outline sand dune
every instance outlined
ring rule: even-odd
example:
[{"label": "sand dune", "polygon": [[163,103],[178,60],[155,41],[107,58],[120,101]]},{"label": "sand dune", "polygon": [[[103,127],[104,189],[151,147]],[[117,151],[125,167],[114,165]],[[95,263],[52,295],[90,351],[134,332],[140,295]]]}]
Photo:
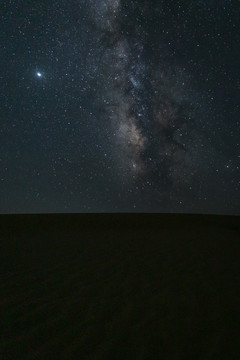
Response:
[{"label": "sand dune", "polygon": [[240,272],[240,246],[239,217],[201,215],[113,214],[85,215],[4,215],[0,216],[1,266],[0,277],[2,318],[1,359],[205,359],[240,359],[239,335],[237,328],[239,324]]}]

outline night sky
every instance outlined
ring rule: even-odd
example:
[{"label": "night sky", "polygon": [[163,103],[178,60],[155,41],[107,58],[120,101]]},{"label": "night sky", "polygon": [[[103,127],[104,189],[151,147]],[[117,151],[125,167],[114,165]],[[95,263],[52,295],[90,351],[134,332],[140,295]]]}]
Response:
[{"label": "night sky", "polygon": [[2,0],[0,6],[0,125],[0,213],[91,212],[166,212],[240,214],[240,1],[220,0],[173,1],[169,0],[35,0]]}]

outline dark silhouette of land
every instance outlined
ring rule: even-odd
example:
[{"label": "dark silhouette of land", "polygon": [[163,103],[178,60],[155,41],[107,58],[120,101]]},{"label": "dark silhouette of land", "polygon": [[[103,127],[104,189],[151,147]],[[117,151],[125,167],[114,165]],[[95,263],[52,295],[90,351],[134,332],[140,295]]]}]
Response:
[{"label": "dark silhouette of land", "polygon": [[66,215],[0,215],[1,313],[1,343],[0,356],[1,360],[40,359],[112,359],[204,359],[240,359],[239,323],[240,317],[240,217],[228,216],[156,214],[94,214]]}]

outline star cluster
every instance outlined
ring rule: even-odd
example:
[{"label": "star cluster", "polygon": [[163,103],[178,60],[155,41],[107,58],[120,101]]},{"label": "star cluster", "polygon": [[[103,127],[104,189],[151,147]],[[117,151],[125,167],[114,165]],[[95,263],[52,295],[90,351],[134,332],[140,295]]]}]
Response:
[{"label": "star cluster", "polygon": [[43,1],[25,6],[19,2],[1,4],[3,29],[0,41],[3,55],[0,60],[2,105],[1,114],[1,190],[0,203],[2,212],[43,212],[122,211],[218,213],[239,213],[240,160],[239,143],[239,48],[238,35],[239,25],[237,8],[232,1],[224,1],[220,4],[198,1],[192,3],[181,1],[72,0],[67,2]]}]

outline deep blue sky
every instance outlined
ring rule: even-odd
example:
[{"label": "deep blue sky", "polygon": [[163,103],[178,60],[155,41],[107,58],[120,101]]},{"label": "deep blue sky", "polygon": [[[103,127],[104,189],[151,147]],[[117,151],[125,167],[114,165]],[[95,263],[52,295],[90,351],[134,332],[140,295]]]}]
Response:
[{"label": "deep blue sky", "polygon": [[240,57],[240,6],[239,1],[142,1],[99,0],[11,1],[1,1],[0,62],[0,213],[76,212],[174,212],[240,214],[240,125],[239,121]]}]

